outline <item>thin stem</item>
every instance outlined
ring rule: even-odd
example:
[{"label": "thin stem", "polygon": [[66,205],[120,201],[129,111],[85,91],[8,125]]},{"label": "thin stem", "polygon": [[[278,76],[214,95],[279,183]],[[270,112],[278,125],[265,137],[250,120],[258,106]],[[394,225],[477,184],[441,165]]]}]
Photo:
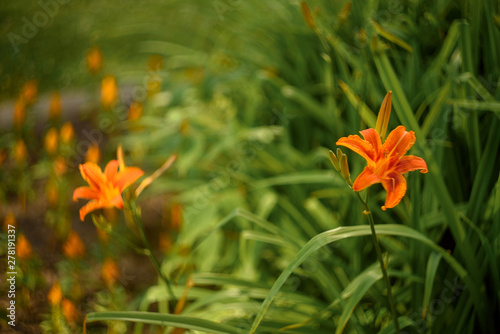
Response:
[{"label": "thin stem", "polygon": [[397,318],[397,314],[395,306],[395,300],[393,296],[391,286],[387,272],[387,269],[382,257],[382,254],[379,242],[376,234],[375,227],[374,219],[368,205],[368,189],[367,191],[366,198],[364,201],[361,197],[358,192],[355,192],[358,198],[361,202],[364,210],[364,214],[367,215],[370,223],[371,233],[373,243],[376,250],[377,256],[383,275],[385,282],[387,286],[389,302],[394,322],[396,333],[400,333],[400,330]]},{"label": "thin stem", "polygon": [[142,220],[139,216],[135,202],[132,199],[130,202],[130,207],[134,221],[139,228],[140,233],[143,240],[144,245],[147,250],[147,254],[156,270],[159,275],[166,285],[168,292],[175,304],[177,304],[177,300],[173,292],[169,279],[165,276],[161,270],[160,264],[154,255],[151,246],[147,237],[145,233],[145,230],[143,225]]},{"label": "thin stem", "polygon": [[148,250],[141,248],[112,230],[110,223],[106,221],[104,217],[100,216],[96,216],[92,216],[94,224],[98,229],[111,236],[128,247],[129,247],[139,254],[144,255],[148,255]]},{"label": "thin stem", "polygon": [[139,247],[133,243],[126,239],[122,237],[118,234],[112,231],[105,231],[105,232],[124,244],[125,245],[129,247],[135,251],[139,254],[144,255],[148,255],[149,251],[145,249]]}]

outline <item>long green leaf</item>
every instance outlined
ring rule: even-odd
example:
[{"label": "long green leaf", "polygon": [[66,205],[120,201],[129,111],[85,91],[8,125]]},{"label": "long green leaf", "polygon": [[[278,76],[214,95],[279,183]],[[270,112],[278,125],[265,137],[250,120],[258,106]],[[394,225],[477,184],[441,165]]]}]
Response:
[{"label": "long green leaf", "polygon": [[380,267],[376,264],[360,275],[354,279],[344,291],[343,290],[342,297],[345,298],[349,298],[343,309],[342,313],[338,321],[338,325],[335,333],[338,334],[342,333],[354,310],[357,305],[361,299],[365,294],[371,287],[375,282],[382,278],[382,274],[380,270]]},{"label": "long green leaf", "polygon": [[441,258],[441,254],[435,253],[431,253],[428,259],[426,276],[425,283],[423,303],[423,312],[422,316],[425,318],[429,305],[430,299],[432,292],[432,288],[434,284],[434,280],[439,264]]},{"label": "long green leaf", "polygon": [[[124,321],[140,323],[163,326],[168,326],[177,327],[213,333],[228,334],[238,334],[241,332],[238,328],[225,324],[214,322],[209,320],[183,316],[179,315],[154,313],[150,312],[101,312],[97,313],[89,313],[86,317],[86,323],[101,321]],[[84,334],[86,330],[86,326],[84,324]]]}]

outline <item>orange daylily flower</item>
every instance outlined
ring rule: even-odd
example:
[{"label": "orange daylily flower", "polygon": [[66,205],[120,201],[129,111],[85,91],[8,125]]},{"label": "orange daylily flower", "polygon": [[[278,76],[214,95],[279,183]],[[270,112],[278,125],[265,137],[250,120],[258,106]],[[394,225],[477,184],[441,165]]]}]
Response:
[{"label": "orange daylily flower", "polygon": [[124,205],[121,193],[145,173],[140,168],[134,167],[125,167],[118,171],[119,164],[117,160],[112,160],[106,166],[103,174],[101,168],[95,163],[89,162],[79,166],[82,177],[89,183],[90,187],[80,187],[76,189],[73,194],[73,200],[82,199],[91,199],[86,205],[80,209],[80,218],[82,222],[85,216],[90,212],[102,208],[116,207],[122,209]]},{"label": "orange daylily flower", "polygon": [[111,287],[116,281],[120,279],[121,275],[121,273],[116,262],[109,258],[106,258],[103,263],[101,269],[101,275],[103,280],[108,287]]},{"label": "orange daylily flower", "polygon": [[63,245],[62,247],[63,253],[67,258],[72,259],[77,259],[81,258],[85,255],[86,249],[84,244],[82,240],[79,236],[75,231],[71,231],[66,241]]},{"label": "orange daylily flower", "polygon": [[377,124],[377,130],[370,128],[360,132],[365,139],[361,139],[358,135],[352,135],[340,138],[336,144],[347,147],[365,158],[368,164],[363,171],[356,179],[352,187],[354,191],[360,191],[377,183],[381,183],[387,193],[385,204],[382,208],[384,210],[395,207],[401,200],[405,193],[407,188],[406,180],[403,175],[408,172],[421,169],[421,173],[427,173],[427,167],[426,163],[422,158],[410,155],[405,156],[408,150],[414,145],[416,138],[413,131],[406,131],[405,126],[399,126],[391,132],[382,145],[382,139],[384,138],[390,114],[391,102],[390,91],[385,99],[378,117]]},{"label": "orange daylily flower", "polygon": [[59,306],[63,297],[63,293],[59,281],[56,280],[49,291],[47,296],[48,300],[52,306]]}]

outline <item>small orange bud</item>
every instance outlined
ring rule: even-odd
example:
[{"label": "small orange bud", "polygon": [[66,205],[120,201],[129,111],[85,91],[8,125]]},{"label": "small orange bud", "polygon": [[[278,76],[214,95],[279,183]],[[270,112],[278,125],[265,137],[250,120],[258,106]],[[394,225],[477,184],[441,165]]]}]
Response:
[{"label": "small orange bud", "polygon": [[27,148],[23,140],[20,139],[15,143],[14,147],[14,151],[13,153],[14,159],[19,166],[24,164],[26,162],[28,155]]},{"label": "small orange bud", "polygon": [[99,146],[94,143],[92,143],[89,147],[86,153],[85,158],[85,162],[92,162],[98,164],[100,160],[100,151]]},{"label": "small orange bud", "polygon": [[380,134],[382,140],[384,140],[389,122],[391,112],[392,100],[392,91],[389,91],[386,95],[382,103],[377,119],[376,126],[375,130]]},{"label": "small orange bud", "polygon": [[75,137],[75,133],[73,125],[69,121],[65,123],[64,123],[60,130],[60,134],[61,142],[65,144],[69,144],[73,141]]},{"label": "small orange bud", "polygon": [[47,152],[51,156],[56,154],[58,149],[58,132],[56,128],[52,128],[48,130],[46,134],[44,143],[44,147]]},{"label": "small orange bud", "polygon": [[120,278],[121,274],[116,262],[109,258],[106,258],[102,266],[101,271],[101,275],[103,280],[108,287],[112,287],[116,281]]},{"label": "small orange bud", "polygon": [[111,75],[107,75],[102,79],[101,88],[101,103],[104,108],[108,109],[112,109],[116,103],[118,96],[118,89],[117,82],[115,77]]},{"label": "small orange bud", "polygon": [[52,95],[50,99],[49,112],[49,118],[52,119],[56,119],[60,117],[62,112],[62,104],[61,97],[59,92],[55,91]]},{"label": "small orange bud", "polygon": [[62,301],[62,312],[64,316],[69,324],[74,324],[78,318],[78,312],[74,304],[69,300],[65,298]]},{"label": "small orange bud", "polygon": [[57,186],[55,182],[51,181],[49,181],[46,186],[45,191],[49,206],[53,208],[57,206],[59,198],[59,191]]},{"label": "small orange bud", "polygon": [[22,89],[21,95],[27,105],[32,105],[36,101],[38,92],[38,84],[37,80],[31,80],[27,82],[26,82]]},{"label": "small orange bud", "polygon": [[5,231],[7,231],[13,227],[10,227],[9,229],[9,225],[15,227],[13,228],[17,227],[17,222],[12,210],[9,209],[4,219],[3,227]]},{"label": "small orange bud", "polygon": [[53,306],[59,306],[63,297],[63,295],[60,283],[56,280],[49,291],[47,296],[49,303]]},{"label": "small orange bud", "polygon": [[134,102],[130,105],[129,109],[128,118],[129,121],[135,121],[139,119],[142,115],[143,111],[143,107],[141,103],[137,102]]},{"label": "small orange bud", "polygon": [[18,99],[15,103],[14,107],[13,120],[14,126],[17,128],[21,128],[24,124],[26,117],[26,107],[25,103],[23,99]]},{"label": "small orange bud", "polygon": [[19,259],[27,259],[31,258],[33,254],[31,245],[29,241],[23,234],[19,234],[17,240],[17,255]]},{"label": "small orange bud", "polygon": [[71,231],[66,241],[63,245],[62,247],[63,253],[68,259],[77,259],[82,258],[85,254],[86,250],[85,246],[83,242],[79,236],[75,231]]},{"label": "small orange bud", "polygon": [[68,168],[67,162],[66,161],[64,157],[60,156],[58,156],[54,161],[53,163],[53,167],[55,172],[57,176],[61,176],[65,174]]},{"label": "small orange bud", "polygon": [[103,62],[103,56],[101,51],[98,46],[94,46],[87,51],[86,56],[86,65],[87,69],[90,74],[94,75],[100,72],[102,68]]}]

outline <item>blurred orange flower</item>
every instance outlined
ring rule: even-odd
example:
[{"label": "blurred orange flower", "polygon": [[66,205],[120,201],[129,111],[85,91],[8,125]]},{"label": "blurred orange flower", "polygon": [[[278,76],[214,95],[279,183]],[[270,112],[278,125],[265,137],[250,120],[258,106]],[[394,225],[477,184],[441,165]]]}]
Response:
[{"label": "blurred orange flower", "polygon": [[56,306],[60,305],[63,295],[60,283],[56,280],[49,291],[47,296],[48,300],[52,306]]},{"label": "blurred orange flower", "polygon": [[62,312],[68,323],[72,324],[76,323],[75,322],[78,318],[78,312],[74,304],[69,300],[65,298],[62,301]]},{"label": "blurred orange flower", "polygon": [[36,101],[38,92],[38,81],[36,80],[31,80],[27,82],[23,86],[22,90],[21,95],[27,105],[32,105]]},{"label": "blurred orange flower", "polygon": [[53,167],[55,172],[57,176],[61,176],[66,173],[67,169],[68,169],[68,165],[65,158],[63,156],[59,156],[54,160]]},{"label": "blurred orange flower", "polygon": [[56,128],[52,128],[47,131],[44,142],[44,147],[48,154],[50,155],[54,155],[57,153],[58,147],[58,132]]},{"label": "blurred orange flower", "polygon": [[75,138],[75,133],[74,128],[71,122],[70,123],[69,121],[64,123],[60,130],[60,134],[61,142],[65,144],[70,144]]},{"label": "blurred orange flower", "polygon": [[16,227],[17,227],[17,222],[14,213],[9,209],[4,219],[3,227],[5,231],[9,230],[9,225]]},{"label": "blurred orange flower", "polygon": [[89,147],[86,153],[85,157],[85,161],[87,162],[91,162],[97,164],[100,160],[100,150],[98,145],[94,143],[92,143]]},{"label": "blurred orange flower", "polygon": [[28,155],[27,148],[23,140],[19,139],[14,145],[14,151],[13,153],[14,159],[18,165],[22,165],[26,162]]},{"label": "blurred orange flower", "polygon": [[49,180],[46,185],[45,192],[48,203],[50,207],[56,207],[58,203],[59,197],[59,191],[56,182]]},{"label": "blurred orange flower", "polygon": [[133,183],[145,173],[137,167],[125,167],[118,172],[118,168],[119,164],[117,160],[111,160],[106,166],[103,174],[99,166],[94,163],[88,162],[79,166],[82,177],[89,183],[90,187],[80,187],[76,189],[73,194],[73,199],[75,202],[78,198],[91,200],[85,206],[80,209],[80,219],[83,221],[86,214],[97,209],[111,207],[115,207],[122,209],[124,205],[121,194],[123,190]]},{"label": "blurred orange flower", "polygon": [[56,119],[60,117],[62,112],[62,103],[60,93],[56,90],[52,95],[50,99],[49,112],[49,118],[52,119]]},{"label": "blurred orange flower", "polygon": [[76,259],[81,258],[85,255],[86,249],[86,248],[83,242],[79,236],[75,231],[71,231],[66,241],[63,245],[62,247],[63,253],[68,259]]},{"label": "blurred orange flower", "polygon": [[101,270],[101,275],[104,282],[105,282],[106,286],[110,287],[120,278],[121,274],[116,262],[109,258],[106,258],[103,263]]},{"label": "blurred orange flower", "polygon": [[98,46],[94,46],[87,51],[86,56],[86,65],[87,69],[90,74],[97,74],[102,69],[103,61],[103,56],[101,51]]},{"label": "blurred orange flower", "polygon": [[143,107],[141,103],[139,102],[134,102],[130,105],[129,109],[128,118],[129,121],[135,121],[139,119],[142,115],[143,111]]},{"label": "blurred orange flower", "polygon": [[401,200],[405,193],[407,188],[406,180],[403,175],[410,171],[421,170],[421,173],[427,173],[427,166],[425,162],[422,158],[410,155],[405,156],[408,150],[412,147],[416,140],[415,135],[413,131],[406,131],[405,126],[399,126],[391,132],[382,145],[382,139],[384,139],[390,116],[391,102],[391,91],[386,95],[377,119],[376,129],[369,128],[360,132],[365,139],[361,139],[358,135],[351,135],[347,137],[340,138],[336,144],[347,147],[362,156],[367,161],[367,165],[363,171],[356,179],[352,187],[354,191],[360,191],[377,183],[381,183],[387,192],[385,204],[382,208],[384,210],[395,207]]},{"label": "blurred orange flower", "polygon": [[31,258],[33,254],[31,245],[29,241],[24,235],[25,234],[19,234],[18,238],[17,239],[17,255],[19,259],[27,259]]},{"label": "blurred orange flower", "polygon": [[118,89],[117,82],[115,77],[111,75],[107,75],[102,79],[101,86],[101,103],[104,108],[109,109],[113,108],[118,98]]}]

